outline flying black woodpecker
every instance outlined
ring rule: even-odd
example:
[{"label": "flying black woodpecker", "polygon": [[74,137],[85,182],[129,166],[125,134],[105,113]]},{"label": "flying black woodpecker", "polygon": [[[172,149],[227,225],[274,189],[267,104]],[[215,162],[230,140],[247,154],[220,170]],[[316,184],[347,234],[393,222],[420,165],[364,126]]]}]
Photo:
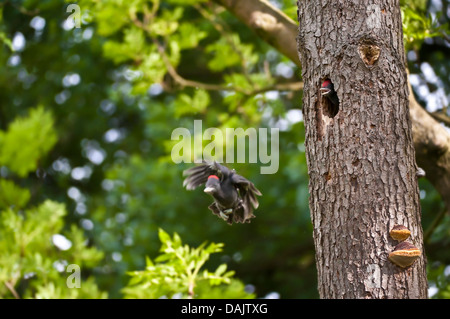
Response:
[{"label": "flying black woodpecker", "polygon": [[213,163],[205,162],[198,166],[185,170],[182,175],[186,177],[183,183],[187,190],[192,190],[201,185],[205,184],[204,192],[208,194],[214,198],[214,202],[208,207],[213,213],[222,218],[229,224],[250,222],[250,219],[255,217],[253,213],[253,208],[257,209],[259,205],[256,195],[261,196],[261,192],[256,188],[252,182],[226,167],[214,161]]}]

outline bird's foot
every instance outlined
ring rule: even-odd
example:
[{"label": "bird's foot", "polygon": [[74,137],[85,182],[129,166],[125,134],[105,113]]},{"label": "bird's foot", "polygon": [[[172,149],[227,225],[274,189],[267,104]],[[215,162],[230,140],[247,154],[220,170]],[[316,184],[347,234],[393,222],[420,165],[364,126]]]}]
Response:
[{"label": "bird's foot", "polygon": [[229,216],[229,214],[231,214],[233,210],[231,208],[223,211],[220,211],[220,215],[224,220],[228,220]]}]

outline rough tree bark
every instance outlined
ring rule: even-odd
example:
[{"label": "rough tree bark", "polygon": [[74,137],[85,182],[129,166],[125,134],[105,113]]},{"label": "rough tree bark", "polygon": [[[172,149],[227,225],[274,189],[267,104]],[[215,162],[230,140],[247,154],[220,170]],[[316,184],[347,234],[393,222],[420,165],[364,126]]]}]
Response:
[{"label": "rough tree bark", "polygon": [[[426,171],[426,177],[434,186],[441,196],[446,205],[447,209],[450,210],[450,169],[450,134],[418,104],[411,89],[409,97],[410,101],[409,107],[410,109],[417,164]],[[301,66],[297,51],[297,45],[295,39],[298,32],[298,27],[296,23],[282,12],[265,0],[213,0],[231,12],[265,41],[269,43],[280,52],[292,60],[296,65]]]},{"label": "rough tree bark", "polygon": [[[314,231],[319,294],[323,298],[427,298],[427,284],[424,253],[411,267],[404,269],[391,263],[387,257],[397,244],[389,235],[389,231],[397,224],[406,226],[411,232],[410,241],[423,252],[423,234],[421,224],[421,213],[411,123],[408,106],[408,91],[401,17],[398,0],[354,1],[298,0],[299,38],[299,52],[304,83],[303,108],[306,133],[305,143],[310,181],[310,208]],[[329,79],[334,83],[340,102],[337,114],[330,112],[331,103],[321,97],[319,89],[324,79]]]}]

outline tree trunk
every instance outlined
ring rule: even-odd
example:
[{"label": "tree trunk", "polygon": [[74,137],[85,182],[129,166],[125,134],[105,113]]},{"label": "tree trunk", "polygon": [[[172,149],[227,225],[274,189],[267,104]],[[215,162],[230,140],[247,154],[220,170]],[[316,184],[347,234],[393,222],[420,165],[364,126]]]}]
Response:
[{"label": "tree trunk", "polygon": [[[427,298],[427,286],[419,194],[410,118],[408,106],[408,92],[401,17],[398,0],[381,0],[368,2],[361,0],[339,0],[335,1],[317,0],[298,1],[299,37],[299,54],[304,82],[303,109],[306,132],[305,142],[309,174],[310,208],[314,231],[319,294],[323,298]],[[388,234],[395,225],[404,225],[412,232],[408,241],[415,245],[423,254],[408,268],[401,268],[389,261],[388,256],[397,244]],[[325,79],[332,80],[340,102],[337,109],[321,94],[319,89]]]}]

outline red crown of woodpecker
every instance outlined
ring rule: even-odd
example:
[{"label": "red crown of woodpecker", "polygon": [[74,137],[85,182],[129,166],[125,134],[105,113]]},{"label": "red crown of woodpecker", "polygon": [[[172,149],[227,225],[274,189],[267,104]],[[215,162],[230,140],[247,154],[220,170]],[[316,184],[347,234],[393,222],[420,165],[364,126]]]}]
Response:
[{"label": "red crown of woodpecker", "polygon": [[332,81],[328,79],[326,80],[322,83],[322,88],[325,88],[332,84],[331,82]]}]

